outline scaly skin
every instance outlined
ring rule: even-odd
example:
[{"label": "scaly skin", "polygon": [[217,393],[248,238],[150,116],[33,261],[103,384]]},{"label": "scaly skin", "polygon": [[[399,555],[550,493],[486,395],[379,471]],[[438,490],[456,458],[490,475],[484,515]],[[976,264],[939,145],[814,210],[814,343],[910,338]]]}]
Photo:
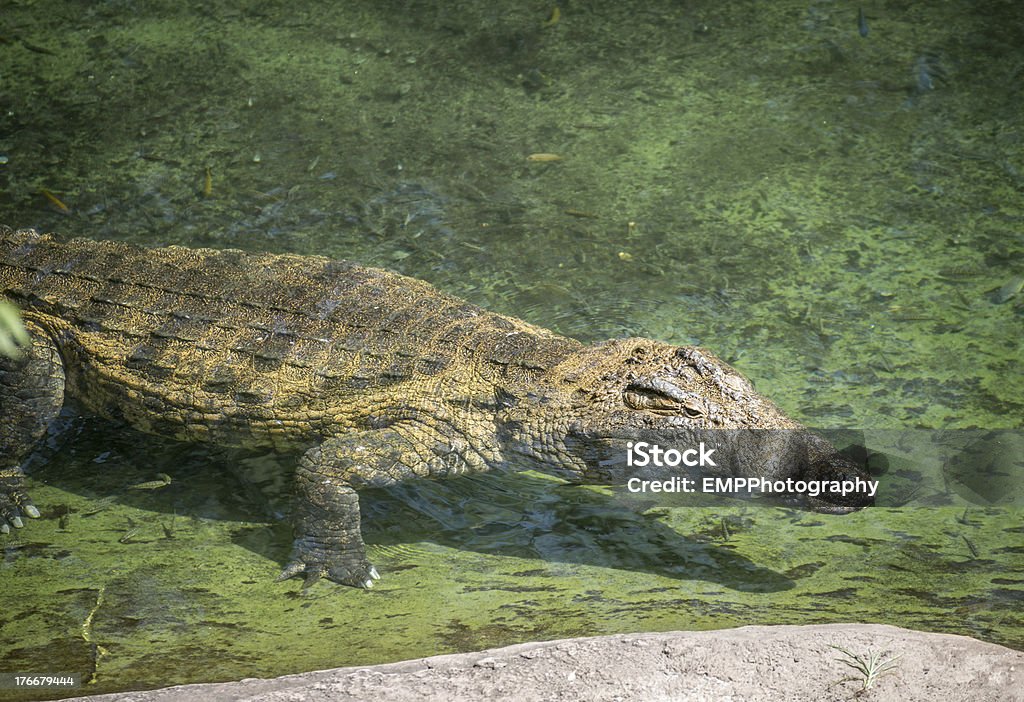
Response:
[{"label": "scaly skin", "polygon": [[[715,445],[722,475],[848,479],[868,477],[823,440],[791,420],[730,367],[704,350],[641,339],[616,340],[588,347],[516,319],[491,313],[402,275],[322,258],[180,248],[149,249],[0,228],[0,294],[20,307],[32,342],[20,359],[0,359],[0,503],[0,528],[6,531],[39,514],[24,491],[20,466],[68,397],[97,415],[122,419],[142,431],[183,440],[247,447],[267,446],[300,456],[297,467],[296,536],[292,557],[281,576],[327,577],[340,583],[368,588],[379,575],[365,557],[357,490],[418,478],[439,478],[504,467],[537,468],[577,482],[618,483],[631,476],[657,477],[657,473],[624,464],[626,442],[644,440],[667,447]],[[871,502],[863,496],[823,496],[805,505],[820,512],[848,512]]]}]

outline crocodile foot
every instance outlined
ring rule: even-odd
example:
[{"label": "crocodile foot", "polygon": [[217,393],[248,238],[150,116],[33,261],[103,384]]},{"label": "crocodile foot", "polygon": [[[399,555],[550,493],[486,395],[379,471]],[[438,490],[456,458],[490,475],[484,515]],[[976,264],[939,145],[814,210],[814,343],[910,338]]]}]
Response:
[{"label": "crocodile foot", "polygon": [[6,534],[10,532],[11,527],[20,528],[24,525],[22,517],[37,518],[41,515],[22,487],[22,474],[18,468],[6,470],[0,470],[0,533]]},{"label": "crocodile foot", "polygon": [[343,553],[338,550],[325,547],[321,545],[310,544],[307,540],[301,538],[296,540],[292,558],[277,579],[279,582],[301,574],[305,576],[305,587],[310,586],[322,577],[326,577],[331,580],[340,584],[369,589],[373,587],[374,581],[380,578],[376,569],[365,557],[363,551]]}]

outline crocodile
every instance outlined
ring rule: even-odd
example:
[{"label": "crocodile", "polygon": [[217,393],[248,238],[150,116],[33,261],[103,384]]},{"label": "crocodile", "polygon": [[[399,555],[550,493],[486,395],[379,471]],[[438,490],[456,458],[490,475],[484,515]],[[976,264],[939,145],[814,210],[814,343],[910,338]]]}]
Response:
[{"label": "crocodile", "polygon": [[[824,491],[787,495],[806,510],[844,514],[873,503],[873,492],[839,490],[840,481],[868,481],[868,474],[824,439],[788,417],[735,370],[707,350],[641,338],[622,338],[588,345],[509,316],[492,313],[419,281],[393,272],[322,257],[178,247],[152,248],[0,227],[0,296],[20,307],[30,338],[19,358],[0,361],[0,529],[6,533],[40,514],[26,493],[24,463],[68,398],[86,412],[128,423],[140,431],[184,441],[267,448],[295,456],[294,544],[279,579],[302,576],[308,584],[321,578],[368,589],[380,575],[368,560],[360,528],[359,490],[423,478],[441,478],[497,469],[537,469],[578,484],[621,484],[691,475],[821,481]],[[700,450],[703,468],[629,459],[643,441],[654,447]]]}]

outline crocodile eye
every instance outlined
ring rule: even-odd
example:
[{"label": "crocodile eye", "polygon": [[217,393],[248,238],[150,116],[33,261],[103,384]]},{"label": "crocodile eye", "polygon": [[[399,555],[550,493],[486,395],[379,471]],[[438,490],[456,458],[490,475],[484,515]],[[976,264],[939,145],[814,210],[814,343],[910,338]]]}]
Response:
[{"label": "crocodile eye", "polygon": [[697,418],[705,416],[706,412],[702,404],[693,399],[687,399],[684,403],[682,407],[683,412],[690,418]]},{"label": "crocodile eye", "polygon": [[690,418],[704,417],[705,411],[702,403],[690,393],[685,392],[670,382],[658,378],[650,380],[638,381],[629,385],[623,393],[623,401],[629,407],[636,410],[643,410],[660,414],[683,415]]},{"label": "crocodile eye", "polygon": [[674,399],[648,389],[634,386],[625,390],[623,397],[625,404],[629,407],[636,410],[644,410],[668,414],[677,412],[680,407],[680,403]]}]

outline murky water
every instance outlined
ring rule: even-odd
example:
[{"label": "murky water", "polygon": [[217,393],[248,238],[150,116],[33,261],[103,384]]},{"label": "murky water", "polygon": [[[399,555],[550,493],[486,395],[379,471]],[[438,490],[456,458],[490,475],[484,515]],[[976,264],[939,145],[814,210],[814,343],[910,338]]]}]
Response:
[{"label": "murky water", "polygon": [[[566,4],[553,25],[550,5],[429,3],[235,4],[21,2],[6,8],[0,59],[6,67],[0,119],[0,222],[79,236],[332,255],[397,269],[489,307],[588,341],[631,334],[705,345],[740,368],[788,412],[814,426],[844,428],[862,436],[881,484],[878,507],[841,518],[804,513],[747,500],[641,499],[611,488],[573,488],[535,473],[481,476],[364,495],[365,536],[383,579],[373,592],[273,580],[289,552],[287,459],[164,443],[94,419],[69,417],[64,432],[35,461],[32,492],[45,517],[0,542],[0,671],[81,672],[94,692],[279,674],[576,635],[780,623],[871,621],[965,634],[1024,649],[1024,468],[1022,457],[1024,298],[1012,283],[1024,270],[1024,151],[1021,146],[1022,19],[961,2],[937,8],[868,8],[869,35],[861,37],[854,8],[818,0],[810,3]],[[173,478],[164,487],[132,490],[161,472]],[[0,700],[59,696],[0,691]],[[556,153],[561,160],[528,160],[533,153]]]}]

